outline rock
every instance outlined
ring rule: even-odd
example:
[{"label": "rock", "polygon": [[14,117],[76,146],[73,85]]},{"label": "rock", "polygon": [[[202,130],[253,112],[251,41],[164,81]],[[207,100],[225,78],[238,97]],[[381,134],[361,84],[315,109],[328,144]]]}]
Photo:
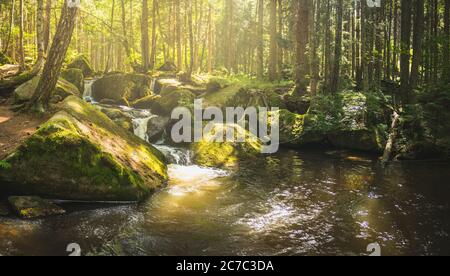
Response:
[{"label": "rock", "polygon": [[162,71],[177,71],[177,67],[174,63],[169,61],[170,62],[166,62],[157,70]]},{"label": "rock", "polygon": [[[13,94],[15,104],[19,104],[28,101],[31,99],[37,87],[38,83],[40,79],[40,76],[37,76],[32,79],[16,88]],[[63,78],[59,78],[53,95],[58,95],[64,99],[69,96],[73,95],[74,96],[81,97],[81,94],[77,87]]]},{"label": "rock", "polygon": [[284,95],[284,100],[286,108],[290,111],[299,114],[305,114],[307,113],[309,109],[311,104],[310,100],[304,97],[298,97],[290,95],[286,95],[285,97]]},{"label": "rock", "polygon": [[100,110],[104,113],[112,120],[121,127],[127,130],[133,132],[133,127],[132,118],[125,113],[118,109],[114,108],[110,108],[102,107]]},{"label": "rock", "polygon": [[[221,168],[224,167],[233,167],[237,165],[241,162],[246,162],[254,160],[260,153],[262,145],[259,139],[246,130],[237,125],[216,124],[209,134],[205,136],[201,142],[197,143],[193,143],[191,147],[194,155],[194,162],[201,166]],[[227,131],[231,130],[231,129],[240,134],[244,135],[246,138],[244,143],[232,142],[213,142],[216,133],[222,131],[226,135]]]},{"label": "rock", "polygon": [[157,95],[151,95],[144,97],[135,101],[132,105],[134,108],[139,109],[152,109],[153,105],[157,99],[161,98],[161,96]]},{"label": "rock", "polygon": [[154,143],[158,141],[163,137],[164,133],[169,125],[170,121],[171,120],[167,117],[163,117],[159,116],[158,117],[154,117],[149,120],[148,122],[147,135],[149,142]]},{"label": "rock", "polygon": [[107,75],[102,78],[95,81],[92,87],[92,95],[95,100],[99,102],[103,99],[111,99],[115,101],[121,101],[125,99],[130,102],[143,97],[151,93],[149,84],[150,80],[147,76],[139,74],[128,74],[118,73],[116,74]]},{"label": "rock", "polygon": [[65,214],[65,210],[58,206],[49,202],[49,201],[43,199],[39,197],[33,196],[13,196],[8,198],[8,200],[16,214],[22,218],[28,219],[32,219],[50,216],[59,215]]},{"label": "rock", "polygon": [[184,83],[188,83],[192,81],[190,80],[192,80],[190,75],[186,72],[180,72],[177,74],[177,78],[180,82]]},{"label": "rock", "polygon": [[383,147],[384,139],[378,135],[377,129],[358,129],[354,130],[343,130],[332,132],[327,134],[327,138],[335,148],[339,148],[357,150],[361,151],[378,153],[382,153],[384,149]]},{"label": "rock", "polygon": [[93,68],[88,60],[85,56],[81,55],[79,55],[71,62],[67,65],[67,68],[70,69],[80,69],[82,72],[84,77],[92,77],[94,76],[94,72]]},{"label": "rock", "polygon": [[223,88],[222,87],[218,81],[213,81],[215,80],[208,82],[206,85],[206,92],[211,93],[213,93],[218,91]]},{"label": "rock", "polygon": [[53,104],[56,104],[62,101],[63,101],[63,100],[62,96],[58,95],[53,95],[51,98],[50,102]]},{"label": "rock", "polygon": [[116,101],[112,99],[109,99],[105,98],[101,100],[100,99],[100,104],[105,105],[115,105],[116,103]]},{"label": "rock", "polygon": [[12,64],[12,60],[7,56],[4,53],[0,52],[0,65],[11,64]]},{"label": "rock", "polygon": [[9,215],[10,213],[10,211],[8,207],[5,203],[0,201],[0,217],[4,217]]},{"label": "rock", "polygon": [[60,106],[61,110],[39,128],[37,132],[30,137],[10,156],[6,160],[11,166],[0,170],[0,188],[14,194],[33,194],[49,198],[75,200],[114,201],[138,201],[144,199],[167,181],[167,169],[164,156],[157,150],[131,133],[118,126],[97,108],[76,97],[68,97]]},{"label": "rock", "polygon": [[[277,112],[279,117],[280,131],[280,144],[292,147],[302,147],[306,146],[313,145],[323,144],[326,139],[326,134],[319,130],[309,126],[309,117],[306,115],[304,115],[293,113],[285,109],[281,109]],[[271,116],[275,113],[270,112]]]},{"label": "rock", "polygon": [[160,115],[170,115],[176,107],[192,107],[194,103],[195,95],[188,90],[178,89],[171,92],[166,93],[159,98],[156,98],[153,104],[152,109],[153,113]]},{"label": "rock", "polygon": [[80,92],[84,92],[85,88],[84,80],[84,76],[82,71],[81,69],[71,68],[73,69],[69,69],[62,71],[61,76],[63,78],[77,87]]}]

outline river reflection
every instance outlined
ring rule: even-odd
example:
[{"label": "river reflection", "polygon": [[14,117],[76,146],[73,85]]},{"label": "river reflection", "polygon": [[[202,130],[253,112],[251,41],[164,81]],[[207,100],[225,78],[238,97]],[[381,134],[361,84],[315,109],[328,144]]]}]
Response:
[{"label": "river reflection", "polygon": [[449,188],[450,165],[438,163],[414,163],[392,164],[384,169],[375,162],[355,162],[336,160],[318,152],[299,152],[287,150],[250,164],[241,165],[236,173],[231,174],[220,170],[174,165],[170,167],[171,180],[168,186],[141,205],[114,207],[83,206],[83,211],[78,207],[68,215],[29,222],[10,219],[0,219],[0,254],[48,254],[65,255],[65,245],[74,242],[80,243],[84,254],[169,255],[367,255],[366,248],[369,243],[379,242],[383,255],[441,255],[450,254],[449,236],[450,226]]}]

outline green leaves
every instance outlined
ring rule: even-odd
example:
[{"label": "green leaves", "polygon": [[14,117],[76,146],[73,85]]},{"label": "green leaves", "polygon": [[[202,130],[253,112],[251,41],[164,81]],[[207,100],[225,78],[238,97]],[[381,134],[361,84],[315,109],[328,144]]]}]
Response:
[{"label": "green leaves", "polygon": [[6,161],[2,160],[0,160],[0,168],[3,169],[11,169],[11,165]]}]

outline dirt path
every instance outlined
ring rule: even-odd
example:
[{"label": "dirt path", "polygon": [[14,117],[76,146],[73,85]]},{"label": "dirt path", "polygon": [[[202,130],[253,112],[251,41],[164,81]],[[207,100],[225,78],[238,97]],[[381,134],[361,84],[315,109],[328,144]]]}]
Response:
[{"label": "dirt path", "polygon": [[17,114],[11,111],[9,105],[5,103],[0,103],[0,161],[6,157],[29,136],[33,134],[37,129],[47,118],[38,118],[31,116],[27,114]]}]

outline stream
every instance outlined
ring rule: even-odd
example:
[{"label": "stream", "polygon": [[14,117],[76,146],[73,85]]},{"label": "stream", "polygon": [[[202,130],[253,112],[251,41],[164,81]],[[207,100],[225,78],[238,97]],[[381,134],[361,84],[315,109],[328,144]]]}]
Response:
[{"label": "stream", "polygon": [[[116,206],[95,204],[83,204],[62,206],[69,211],[67,215],[30,221],[11,218],[0,218],[0,255],[68,255],[66,248],[69,243],[79,243],[83,254],[102,255],[106,254],[121,255],[368,255],[366,248],[371,243],[379,243],[382,255],[450,255],[450,211],[449,200],[450,196],[450,164],[413,162],[393,163],[384,168],[376,162],[352,162],[332,158],[321,151],[313,150],[296,151],[284,149],[273,155],[262,157],[255,163],[243,165],[235,172],[199,167],[192,163],[191,154],[188,150],[165,145],[161,142],[156,147],[168,157],[170,179],[168,185],[141,204]],[[146,124],[153,115],[147,110],[134,110],[122,107],[124,111],[133,114],[134,134],[146,140]],[[91,95],[85,93],[84,98],[92,102]]]}]

